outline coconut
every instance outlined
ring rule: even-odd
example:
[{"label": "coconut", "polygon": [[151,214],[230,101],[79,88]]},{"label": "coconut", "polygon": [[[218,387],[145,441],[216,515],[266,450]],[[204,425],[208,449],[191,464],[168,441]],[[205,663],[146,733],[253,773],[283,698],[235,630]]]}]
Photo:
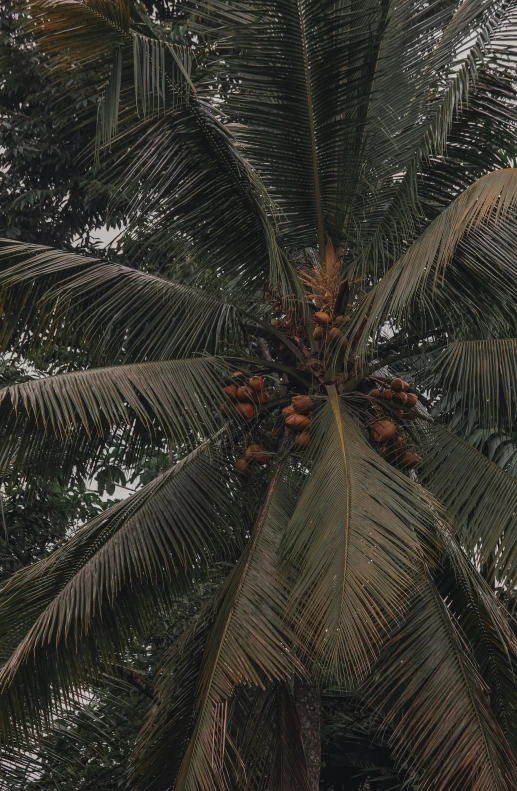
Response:
[{"label": "coconut", "polygon": [[309,426],[310,422],[310,418],[300,414],[295,413],[286,417],[286,426],[295,431],[300,432],[304,430]]},{"label": "coconut", "polygon": [[265,385],[263,377],[259,376],[253,376],[249,379],[248,383],[251,388],[256,391],[260,391],[264,390]]},{"label": "coconut", "polygon": [[403,455],[406,450],[406,444],[403,438],[398,435],[391,440],[387,444],[387,448],[386,459],[392,463],[399,463]]},{"label": "coconut", "polygon": [[418,465],[422,460],[420,456],[414,452],[410,451],[406,451],[403,455],[400,462],[402,467],[406,468],[411,469]]},{"label": "coconut", "polygon": [[282,413],[284,417],[285,418],[286,418],[296,413],[293,405],[290,405],[282,409]]},{"label": "coconut", "polygon": [[245,417],[249,419],[253,417],[254,413],[254,409],[252,404],[248,402],[249,403],[240,403],[236,404],[235,408],[238,413]]},{"label": "coconut", "polygon": [[244,458],[239,458],[234,465],[234,469],[237,474],[243,477],[247,477],[251,474],[251,470],[248,461]]},{"label": "coconut", "polygon": [[385,388],[382,392],[381,396],[386,400],[392,400],[393,398],[393,391],[389,388]]},{"label": "coconut", "polygon": [[237,396],[237,389],[238,389],[236,385],[230,385],[223,388],[223,392],[227,395],[226,396],[233,400],[236,400]]},{"label": "coconut", "polygon": [[328,313],[321,311],[317,311],[319,312],[314,313],[312,318],[315,323],[319,325],[327,325],[331,320],[331,319]]},{"label": "coconut", "polygon": [[236,394],[237,399],[242,402],[246,402],[252,400],[254,395],[254,391],[250,388],[246,386],[242,386],[237,389]]},{"label": "coconut", "polygon": [[232,378],[236,378],[243,377],[244,375],[241,371],[237,371],[232,374]]},{"label": "coconut", "polygon": [[264,391],[260,391],[255,393],[255,398],[256,402],[260,404],[264,404],[268,402],[268,396]]},{"label": "coconut", "polygon": [[390,420],[378,420],[370,425],[370,430],[373,438],[377,443],[381,443],[391,439],[395,436],[396,430],[395,424]]},{"label": "coconut", "polygon": [[391,382],[390,386],[392,390],[397,391],[402,391],[404,382],[401,378],[394,378]]},{"label": "coconut", "polygon": [[309,446],[310,440],[310,434],[308,431],[304,431],[298,434],[295,439],[292,446],[294,450],[303,450]]},{"label": "coconut", "polygon": [[393,394],[393,400],[402,403],[406,403],[407,399],[407,396],[405,392],[401,391],[395,391]]},{"label": "coconut", "polygon": [[417,405],[418,401],[418,397],[416,394],[412,393],[407,393],[407,398],[406,402],[408,406],[413,407]]},{"label": "coconut", "polygon": [[345,320],[345,319],[344,315],[339,315],[335,317],[335,322],[337,326],[339,326],[343,324]]},{"label": "coconut", "polygon": [[318,341],[322,341],[324,338],[325,334],[325,330],[323,326],[319,325],[315,327],[313,334],[313,338]]},{"label": "coconut", "polygon": [[315,403],[309,396],[305,395],[295,395],[292,399],[292,405],[296,413],[307,415],[313,411],[315,407]]},{"label": "coconut", "polygon": [[245,458],[251,461],[255,461],[259,464],[264,465],[268,463],[269,457],[265,452],[263,447],[257,444],[252,444],[246,449],[245,454]]},{"label": "coconut", "polygon": [[381,392],[378,388],[374,388],[367,394],[371,397],[376,398],[380,398],[381,396]]},{"label": "coconut", "polygon": [[337,327],[333,327],[329,332],[328,335],[328,339],[335,342],[342,341],[343,339],[342,333],[340,331]]},{"label": "coconut", "polygon": [[409,390],[410,386],[409,382],[403,381],[403,390],[405,391]]}]

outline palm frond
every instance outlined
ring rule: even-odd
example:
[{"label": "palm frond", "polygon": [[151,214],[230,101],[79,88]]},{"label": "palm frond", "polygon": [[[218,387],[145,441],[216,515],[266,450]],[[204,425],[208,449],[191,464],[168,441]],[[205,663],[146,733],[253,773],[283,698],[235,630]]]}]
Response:
[{"label": "palm frond", "polygon": [[[66,69],[79,68],[87,86],[100,98],[100,115],[109,146],[103,148],[103,178],[109,179],[114,201],[124,207],[126,250],[135,262],[144,256],[162,262],[176,256],[197,255],[210,260],[219,273],[237,274],[254,290],[259,277],[263,288],[269,281],[287,295],[300,290],[287,258],[277,245],[273,204],[256,174],[238,150],[234,140],[214,109],[197,92],[199,82],[207,79],[203,70],[198,74],[189,67],[190,54],[161,38],[138,8],[123,0],[116,4],[101,0],[30,0],[32,15],[28,26],[39,48],[49,60],[57,79],[62,75],[62,91],[67,92]],[[139,118],[135,110],[135,90],[139,108],[145,100],[146,114]],[[124,17],[124,24],[112,18],[115,7]],[[118,80],[120,50],[123,58],[120,86]],[[99,85],[99,72],[105,71],[104,82]],[[154,102],[156,113],[147,112]],[[118,116],[118,134],[113,135]],[[170,78],[171,69],[179,84]],[[82,119],[91,111],[87,106]]]},{"label": "palm frond", "polygon": [[394,727],[391,743],[398,760],[412,766],[418,787],[424,791],[441,788],[450,791],[510,791],[517,784],[517,765],[507,741],[490,708],[486,689],[467,643],[452,615],[429,576],[422,576],[416,585],[415,596],[410,610],[379,661],[374,678],[365,690],[366,698],[375,703],[385,715],[385,722]]},{"label": "palm frond", "polygon": [[191,352],[215,352],[224,342],[238,344],[243,335],[239,332],[239,313],[237,309],[213,294],[139,270],[52,248],[4,240],[0,247],[0,293],[2,297],[1,342],[3,349],[13,345],[25,352],[42,344],[50,346],[55,342],[87,349],[94,359],[122,362],[187,356]]},{"label": "palm frond", "polygon": [[46,459],[46,453],[53,449],[67,466],[71,462],[70,453],[77,453],[81,446],[92,452],[110,436],[116,437],[119,429],[127,427],[126,448],[128,459],[139,444],[157,436],[167,438],[172,447],[193,448],[228,424],[217,409],[225,399],[221,386],[221,376],[229,368],[216,358],[210,357],[136,364],[71,372],[11,385],[0,391],[0,435],[2,439],[1,463],[6,467],[13,466],[27,472],[31,466]]},{"label": "palm frond", "polygon": [[203,445],[141,490],[95,518],[47,558],[22,570],[9,579],[1,591],[0,630],[5,661],[0,672],[0,729],[16,741],[25,732],[49,724],[54,713],[107,667],[116,662],[121,653],[136,637],[144,638],[150,626],[171,597],[184,591],[217,560],[232,559],[238,541],[232,531],[240,532],[237,514],[228,466],[223,451]]},{"label": "palm frond", "polygon": [[489,689],[491,707],[511,747],[515,751],[517,742],[514,725],[517,709],[517,685],[515,675],[517,652],[517,642],[506,612],[487,583],[456,541],[451,539],[447,542],[446,561],[438,586],[455,615],[472,649],[481,674]]},{"label": "palm frond", "polygon": [[[383,321],[389,319],[401,324],[413,314],[418,316],[421,323],[428,323],[429,328],[459,319],[465,323],[471,313],[471,322],[477,321],[481,327],[487,327],[484,310],[490,311],[488,303],[476,304],[470,297],[468,282],[462,284],[462,290],[453,277],[457,274],[453,259],[459,243],[464,237],[477,232],[477,238],[481,237],[486,226],[491,222],[503,227],[505,219],[511,224],[517,199],[517,169],[503,169],[488,174],[473,184],[451,203],[426,229],[423,233],[408,249],[358,306],[356,318],[351,322],[350,335],[360,332],[358,353],[364,349]],[[498,291],[497,307],[514,299],[517,294],[512,284],[515,263],[494,248],[491,257],[489,272],[493,291]],[[475,262],[471,261],[470,275],[482,275],[481,279],[487,279],[488,261],[482,271],[476,271]],[[492,314],[497,319],[497,310],[492,310]]]},{"label": "palm frond", "polygon": [[[234,749],[227,732],[227,710],[232,693],[241,683],[262,686],[268,681],[285,679],[301,666],[294,655],[291,630],[283,617],[285,593],[278,582],[276,573],[277,553],[281,535],[289,516],[291,503],[284,479],[286,473],[280,463],[273,473],[264,502],[249,541],[239,561],[217,597],[216,612],[206,643],[196,685],[196,716],[189,742],[178,769],[174,788],[217,790],[236,769],[233,762]],[[172,671],[166,666],[158,687],[162,703],[151,715],[144,729],[136,762],[136,788],[157,791],[168,787],[176,758],[170,755],[171,730],[182,726],[181,718],[176,711],[175,691],[177,687],[174,650]]]},{"label": "palm frond", "polygon": [[239,786],[244,791],[309,791],[307,771],[307,762],[301,737],[301,725],[296,709],[295,700],[289,684],[285,682],[277,682],[268,685],[254,696],[251,705],[246,699],[242,707],[243,713],[235,711],[233,719],[241,726],[233,729],[236,750],[242,770]]},{"label": "palm frond", "polygon": [[423,493],[407,478],[388,465],[369,445],[344,402],[331,389],[328,402],[322,409],[311,443],[317,449],[309,463],[310,470],[287,529],[282,549],[282,565],[291,582],[289,611],[296,624],[297,632],[318,670],[337,684],[351,684],[366,673],[392,623],[402,617],[409,598],[414,574],[422,551],[419,540],[430,534],[434,517]]},{"label": "palm frond", "polygon": [[422,482],[446,508],[452,516],[457,527],[458,538],[469,554],[482,564],[489,564],[496,579],[503,585],[512,588],[517,578],[517,479],[508,474],[461,438],[441,427],[434,426],[430,432],[422,436],[423,461],[419,470],[419,477]]},{"label": "palm frond", "polygon": [[[418,2],[393,5],[389,10],[380,43],[370,95],[361,129],[361,156],[351,170],[355,177],[348,212],[349,241],[354,271],[378,273],[401,253],[402,241],[414,238],[424,219],[435,216],[440,195],[444,205],[474,180],[497,167],[506,167],[511,160],[501,156],[502,141],[510,137],[514,115],[508,106],[509,88],[506,77],[508,64],[515,61],[517,53],[508,34],[515,26],[515,4],[510,0],[495,7],[475,0],[462,3],[451,2],[429,8],[423,20]],[[491,107],[487,123],[487,106]],[[473,104],[478,112],[470,112]]]},{"label": "palm frond", "polygon": [[459,401],[455,407],[463,411],[474,410],[478,425],[489,427],[501,427],[509,431],[513,431],[516,412],[517,395],[515,391],[515,383],[517,379],[517,339],[493,339],[487,340],[460,340],[450,342],[437,356],[430,374],[433,389],[432,396],[447,391],[459,394]]}]

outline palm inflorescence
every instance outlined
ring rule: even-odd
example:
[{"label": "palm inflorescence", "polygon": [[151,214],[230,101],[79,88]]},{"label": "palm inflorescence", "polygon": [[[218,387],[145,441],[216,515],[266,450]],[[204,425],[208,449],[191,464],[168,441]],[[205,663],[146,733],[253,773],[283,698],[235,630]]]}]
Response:
[{"label": "palm inflorescence", "polygon": [[[125,218],[116,261],[7,240],[0,249],[1,341],[5,351],[75,349],[84,356],[79,369],[6,387],[0,393],[1,465],[30,480],[33,474],[72,475],[78,458],[92,460],[111,442],[127,467],[149,445],[166,449],[173,463],[160,476],[80,528],[46,558],[12,575],[0,592],[1,671],[0,728],[4,743],[24,746],[103,673],[116,666],[134,641],[144,639],[149,622],[216,569],[227,569],[226,580],[166,654],[130,767],[130,786],[141,791],[309,791],[325,780],[328,788],[405,788],[421,791],[511,791],[517,787],[517,644],[513,614],[517,569],[517,481],[482,439],[513,444],[517,406],[517,207],[516,130],[517,4],[506,0],[361,0],[202,0],[175,4],[171,24],[157,24],[130,0],[27,0],[26,34],[64,98],[78,74],[90,99],[70,111],[69,124],[92,127],[91,146],[83,155],[94,190],[109,183],[111,208]],[[322,702],[323,769],[306,731]],[[364,769],[348,786],[339,785],[339,765]]]}]

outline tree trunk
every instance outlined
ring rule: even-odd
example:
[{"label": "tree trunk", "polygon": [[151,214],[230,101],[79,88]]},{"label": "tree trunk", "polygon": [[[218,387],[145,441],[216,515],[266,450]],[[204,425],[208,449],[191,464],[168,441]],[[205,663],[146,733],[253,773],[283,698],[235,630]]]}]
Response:
[{"label": "tree trunk", "polygon": [[309,785],[310,791],[318,791],[320,778],[321,764],[321,723],[320,700],[320,691],[318,683],[305,681],[295,678],[295,704],[301,728],[301,737],[307,762]]}]

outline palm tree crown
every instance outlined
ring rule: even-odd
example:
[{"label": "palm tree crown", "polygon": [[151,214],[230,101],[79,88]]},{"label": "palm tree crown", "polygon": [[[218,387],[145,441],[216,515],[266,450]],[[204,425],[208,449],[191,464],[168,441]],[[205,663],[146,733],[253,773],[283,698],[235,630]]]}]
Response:
[{"label": "palm tree crown", "polygon": [[56,712],[118,659],[155,616],[223,561],[231,569],[223,586],[166,655],[152,706],[136,745],[130,781],[140,791],[283,790],[317,789],[321,766],[304,717],[321,694],[333,712],[321,724],[326,743],[368,770],[372,789],[386,787],[371,758],[380,743],[393,767],[392,787],[457,791],[511,791],[517,787],[517,691],[513,603],[517,574],[517,480],[471,436],[507,441],[515,435],[517,352],[517,215],[516,123],[517,9],[515,2],[391,0],[202,0],[177,4],[177,26],[155,24],[130,0],[27,0],[30,37],[64,96],[70,69],[78,70],[92,99],[69,120],[96,129],[86,158],[93,187],[109,182],[113,206],[127,218],[121,242],[124,264],[8,240],[0,248],[1,340],[5,350],[73,348],[85,355],[81,369],[0,390],[1,463],[30,479],[35,470],[71,475],[78,458],[94,459],[107,442],[118,444],[125,464],[150,443],[168,449],[177,462],[149,484],[81,528],[47,558],[15,574],[0,592],[2,646],[0,725],[1,738],[15,746],[51,723]]}]

